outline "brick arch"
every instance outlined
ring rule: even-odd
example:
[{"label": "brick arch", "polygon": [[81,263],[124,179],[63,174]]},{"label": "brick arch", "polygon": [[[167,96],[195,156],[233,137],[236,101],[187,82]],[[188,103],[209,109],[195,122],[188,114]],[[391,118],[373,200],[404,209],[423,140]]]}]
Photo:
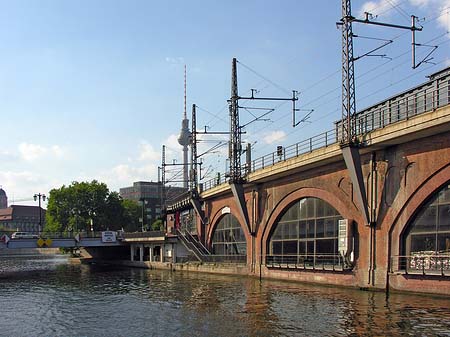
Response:
[{"label": "brick arch", "polygon": [[322,189],[314,188],[301,188],[287,195],[282,199],[278,203],[274,208],[271,213],[266,224],[257,237],[261,237],[261,252],[264,256],[266,254],[267,242],[269,235],[272,231],[275,225],[277,220],[283,212],[289,208],[294,202],[300,199],[308,197],[321,199],[325,201],[335,208],[343,218],[353,219],[362,224],[362,220],[359,212],[350,201],[348,206],[343,202],[341,198],[330,192]]},{"label": "brick arch", "polygon": [[[233,213],[233,208],[229,206],[224,206],[218,210],[217,211],[214,215],[211,221],[211,225],[210,225],[206,234],[206,242],[209,247],[210,247],[213,234],[218,224],[224,215],[225,216],[226,214],[230,214],[234,216],[238,221],[238,222],[242,229],[246,238],[247,243],[249,239],[247,234],[247,230],[243,227],[242,223],[243,223],[242,219],[234,212]],[[222,214],[222,210],[227,207],[230,208],[230,213],[226,213]]]},{"label": "brick arch", "polygon": [[[391,215],[393,219],[389,232],[389,256],[400,254],[400,244],[402,235],[413,218],[430,197],[440,189],[447,183],[450,182],[450,164],[448,164],[439,170],[431,174],[428,179],[421,184],[410,196],[398,212],[395,217]],[[395,211],[391,208],[391,212]]]}]

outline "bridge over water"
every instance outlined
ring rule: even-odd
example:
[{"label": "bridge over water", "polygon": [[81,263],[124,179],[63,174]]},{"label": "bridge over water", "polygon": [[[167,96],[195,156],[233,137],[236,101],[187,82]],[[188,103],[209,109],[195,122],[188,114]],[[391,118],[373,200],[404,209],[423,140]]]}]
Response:
[{"label": "bridge over water", "polygon": [[184,243],[200,260],[207,261],[213,256],[225,256],[228,261],[245,262],[247,274],[368,288],[407,290],[450,294],[450,67],[430,76],[427,82],[383,101],[358,113],[355,118],[358,147],[349,150],[342,146],[340,121],[329,131],[250,161],[243,165],[243,180],[239,183],[226,180],[226,174],[203,184],[203,190],[180,199],[168,206],[167,224],[170,231],[177,232]]}]

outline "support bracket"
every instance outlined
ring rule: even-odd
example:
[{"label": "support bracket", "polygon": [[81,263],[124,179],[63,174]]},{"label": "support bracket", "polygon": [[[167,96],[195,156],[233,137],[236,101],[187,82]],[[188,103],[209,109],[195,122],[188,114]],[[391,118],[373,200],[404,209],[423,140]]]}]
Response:
[{"label": "support bracket", "polygon": [[348,170],[351,181],[354,187],[355,192],[358,205],[363,216],[367,226],[371,224],[370,220],[367,197],[365,189],[363,176],[360,156],[358,147],[354,144],[343,144],[341,148],[345,163]]},{"label": "support bracket", "polygon": [[244,191],[243,185],[238,183],[230,183],[231,190],[233,194],[234,198],[235,201],[242,219],[244,219],[245,225],[249,233],[250,233],[253,237],[255,233],[252,232],[250,225],[249,217],[248,212],[246,205]]}]

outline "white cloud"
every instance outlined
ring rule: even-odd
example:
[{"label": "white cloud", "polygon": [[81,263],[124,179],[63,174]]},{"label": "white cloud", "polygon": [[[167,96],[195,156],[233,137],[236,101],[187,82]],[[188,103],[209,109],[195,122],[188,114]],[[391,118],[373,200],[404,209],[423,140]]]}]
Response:
[{"label": "white cloud", "polygon": [[8,203],[11,204],[15,203],[22,204],[34,205],[33,194],[40,193],[48,194],[48,191],[51,186],[48,181],[37,173],[28,171],[13,172],[11,171],[0,171],[0,184],[7,194],[8,198]]},{"label": "white cloud", "polygon": [[[161,154],[157,151],[154,149],[152,145],[145,141],[142,141],[140,145],[139,146],[139,156],[138,160],[143,161],[159,161]],[[130,158],[128,160],[130,163]]]},{"label": "white cloud", "polygon": [[423,7],[427,6],[434,1],[432,0],[410,0],[411,5],[419,7]]},{"label": "white cloud", "polygon": [[53,145],[51,148],[51,153],[52,153],[57,157],[62,157],[65,153],[65,152],[61,147],[57,145]]},{"label": "white cloud", "polygon": [[182,147],[178,142],[178,135],[172,134],[165,140],[164,144],[166,147],[166,162],[172,161],[174,158],[179,163],[182,157]]},{"label": "white cloud", "polygon": [[283,141],[286,137],[286,133],[284,131],[280,130],[276,131],[274,131],[268,134],[263,138],[265,143],[267,144],[271,144],[275,142],[279,142]]},{"label": "white cloud", "polygon": [[438,21],[438,24],[448,32],[450,31],[450,9],[449,11],[450,4],[450,0],[446,0],[442,2],[439,8],[439,10],[443,15],[440,16],[437,21]]},{"label": "white cloud", "polygon": [[47,151],[47,149],[40,145],[25,143],[21,143],[19,146],[19,152],[24,160],[28,161],[32,161],[44,155]]},{"label": "white cloud", "polygon": [[0,151],[0,162],[9,162],[14,161],[18,159],[18,156],[15,154],[8,151]]},{"label": "white cloud", "polygon": [[38,144],[33,144],[24,142],[19,144],[18,148],[20,155],[24,160],[29,161],[33,161],[46,155],[48,155],[59,158],[63,156],[65,152],[59,145],[55,145],[48,147],[43,146]]},{"label": "white cloud", "polygon": [[184,64],[185,62],[184,58],[182,57],[166,57],[165,60],[167,63],[172,64]]},{"label": "white cloud", "polygon": [[99,179],[99,181],[105,182],[111,190],[115,190],[117,191],[122,187],[130,186],[133,182],[140,181],[157,181],[158,177],[158,165],[152,164],[136,167],[126,164],[119,164],[110,170],[101,172]]},{"label": "white cloud", "polygon": [[385,17],[386,16],[392,11],[388,11],[388,9],[392,8],[397,5],[401,1],[397,0],[380,0],[378,1],[368,1],[363,4],[358,12],[360,17],[364,17],[364,13],[367,12],[374,15],[378,15],[382,13]]}]

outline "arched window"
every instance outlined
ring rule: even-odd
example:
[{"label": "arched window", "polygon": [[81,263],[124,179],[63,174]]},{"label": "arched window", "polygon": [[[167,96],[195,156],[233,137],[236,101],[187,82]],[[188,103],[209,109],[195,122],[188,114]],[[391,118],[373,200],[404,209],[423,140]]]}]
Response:
[{"label": "arched window", "polygon": [[231,214],[225,214],[220,220],[217,226],[213,235],[212,242],[212,250],[213,254],[218,255],[246,255],[246,240],[245,235],[237,219]]},{"label": "arched window", "polygon": [[403,237],[404,255],[429,254],[450,253],[450,181],[445,186],[431,196],[431,197],[419,210],[408,227]]},{"label": "arched window", "polygon": [[343,218],[333,207],[326,202],[320,199],[311,197],[298,200],[285,211],[278,221],[269,240],[268,248],[269,254],[267,258],[268,264],[273,263],[284,263],[307,267],[318,267],[331,264],[333,269],[336,264],[342,264],[338,252],[338,221]]}]

